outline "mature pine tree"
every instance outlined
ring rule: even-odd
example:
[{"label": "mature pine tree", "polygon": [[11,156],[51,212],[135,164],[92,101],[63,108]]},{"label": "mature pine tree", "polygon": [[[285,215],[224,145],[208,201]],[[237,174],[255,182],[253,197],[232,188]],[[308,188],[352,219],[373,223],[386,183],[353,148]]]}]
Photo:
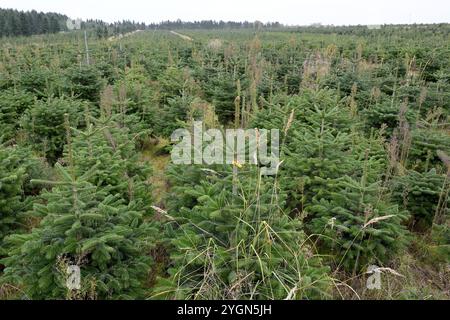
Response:
[{"label": "mature pine tree", "polygon": [[34,10],[25,12],[11,9],[4,9],[0,8],[0,37],[7,36],[27,36],[35,34],[48,33],[55,33],[65,29],[65,22],[68,18],[67,16],[54,13],[38,13]]}]

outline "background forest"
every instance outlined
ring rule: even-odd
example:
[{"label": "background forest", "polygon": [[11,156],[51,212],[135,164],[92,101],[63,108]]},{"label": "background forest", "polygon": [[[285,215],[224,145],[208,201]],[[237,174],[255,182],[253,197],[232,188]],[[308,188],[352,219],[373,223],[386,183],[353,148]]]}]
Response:
[{"label": "background forest", "polygon": [[[130,25],[124,30],[97,22],[83,25],[87,32],[77,31],[22,37],[15,36],[64,31],[65,15],[19,14],[19,20],[36,21],[31,29],[19,24],[12,29],[3,22],[16,19],[13,11],[0,10],[0,50],[0,299],[449,299],[450,89],[450,25],[383,26],[375,31],[363,26],[286,28],[278,24],[202,22],[195,23],[165,22],[158,26]],[[191,129],[195,120],[202,120],[206,128],[278,128],[281,133],[281,164],[275,177],[264,177],[257,166],[235,164],[176,166],[170,162],[170,135],[177,128]],[[81,268],[81,290],[67,289],[67,267],[73,264]],[[383,283],[380,290],[369,290],[366,285],[370,265],[377,265]]]}]

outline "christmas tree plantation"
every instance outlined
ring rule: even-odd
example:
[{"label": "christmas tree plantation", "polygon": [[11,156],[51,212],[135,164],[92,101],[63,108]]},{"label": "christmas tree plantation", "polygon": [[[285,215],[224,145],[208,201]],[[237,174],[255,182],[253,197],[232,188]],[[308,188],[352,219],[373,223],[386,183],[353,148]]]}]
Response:
[{"label": "christmas tree plantation", "polygon": [[[96,20],[82,22],[80,30],[67,30],[63,16],[0,10],[0,97],[0,299],[96,300],[111,299],[242,299],[246,300],[297,299],[449,299],[450,143],[449,24],[385,25],[376,30],[363,26],[307,26],[286,27],[277,23],[168,21],[149,25],[127,21],[111,24]],[[190,156],[210,153],[213,139],[224,133],[222,143],[213,152],[233,150],[229,158],[210,165],[210,161],[176,162],[180,131],[186,133]],[[231,129],[243,134],[246,145],[245,160],[229,145],[226,135]],[[380,290],[372,290],[374,276],[382,278]],[[194,133],[200,121],[203,130],[200,144]],[[274,160],[269,174],[263,160]],[[242,145],[242,140],[232,137],[231,141]]]}]

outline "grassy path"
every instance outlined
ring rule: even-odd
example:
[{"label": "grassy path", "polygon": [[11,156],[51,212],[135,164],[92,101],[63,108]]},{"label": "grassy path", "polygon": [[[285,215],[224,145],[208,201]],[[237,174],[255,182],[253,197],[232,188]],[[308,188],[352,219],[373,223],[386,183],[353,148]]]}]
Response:
[{"label": "grassy path", "polygon": [[166,145],[164,141],[157,144],[158,145],[153,145],[142,152],[142,160],[151,162],[153,173],[150,179],[153,189],[152,195],[155,205],[159,207],[164,207],[163,198],[166,193],[167,195],[168,186],[165,174],[165,170],[170,160],[170,155],[160,153],[161,149]]}]

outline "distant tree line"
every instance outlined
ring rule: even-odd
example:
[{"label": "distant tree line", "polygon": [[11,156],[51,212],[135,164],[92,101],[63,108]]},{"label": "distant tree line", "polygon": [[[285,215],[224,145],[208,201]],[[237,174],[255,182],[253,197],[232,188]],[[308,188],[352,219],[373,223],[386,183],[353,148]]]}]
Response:
[{"label": "distant tree line", "polygon": [[189,22],[179,20],[173,21],[164,21],[157,23],[146,24],[133,21],[125,20],[119,22],[109,23],[99,20],[89,20],[82,24],[83,29],[94,30],[96,33],[98,38],[103,38],[115,35],[128,33],[133,31],[150,29],[151,30],[160,29],[164,30],[177,29],[230,29],[245,28],[247,29],[254,28],[258,29],[263,28],[278,28],[283,26],[277,22],[271,23],[263,23],[258,21],[252,22],[245,21],[243,22],[206,20]]},{"label": "distant tree line", "polygon": [[235,28],[271,28],[282,27],[283,25],[278,22],[273,22],[263,23],[259,21],[252,22],[246,21],[241,22],[231,21],[223,21],[207,20],[188,22],[180,20],[174,21],[163,21],[159,23],[153,23],[148,25],[149,28],[154,29],[156,28],[161,29],[184,29],[182,28],[190,29],[212,29]]},{"label": "distant tree line", "polygon": [[[154,23],[148,24],[127,20],[120,21],[112,23],[108,23],[101,20],[87,20],[81,24],[82,29],[94,31],[98,38],[105,38],[114,35],[128,33],[136,30],[155,29],[211,29],[234,28],[274,28],[283,26],[277,22],[272,23],[252,22],[246,21],[242,22],[205,20],[201,21],[187,22],[179,20],[173,21],[163,21],[159,23]],[[68,30],[66,23],[69,18],[65,15],[54,13],[48,13],[38,12],[34,10],[25,12],[13,9],[4,9],[0,8],[0,37],[17,36],[26,36],[50,33],[55,33]]]},{"label": "distant tree line", "polygon": [[[448,35],[450,32],[450,24],[435,24],[431,26],[423,24],[399,25],[381,25],[375,28],[369,28],[365,25],[349,26],[339,26],[315,24],[308,26],[286,26],[277,22],[271,22],[265,23],[258,21],[253,22],[245,21],[241,22],[231,21],[223,21],[207,20],[188,22],[179,19],[174,21],[164,21],[148,24],[127,20],[110,23],[99,20],[89,20],[82,22],[81,28],[95,33],[98,38],[106,38],[110,36],[127,33],[138,30],[153,29],[236,29],[240,28],[245,29],[287,29],[297,32],[319,33],[324,34],[346,34],[364,36],[373,34],[377,34],[380,30],[385,33],[389,33],[401,31],[408,32],[426,32],[430,34],[441,34]],[[46,13],[38,12],[34,10],[25,12],[12,9],[0,9],[0,37],[11,36],[25,36],[49,33],[55,33],[68,30],[66,23],[69,18],[65,15],[54,13]]]},{"label": "distant tree line", "polygon": [[325,34],[354,35],[361,36],[367,36],[373,34],[377,34],[381,32],[385,34],[401,34],[404,32],[421,33],[421,37],[425,33],[430,36],[437,34],[450,35],[450,24],[446,23],[440,23],[438,24],[387,24],[375,26],[375,25],[370,26],[366,25],[359,25],[339,26],[315,24],[307,26],[290,26],[286,28],[298,32]]},{"label": "distant tree line", "polygon": [[106,38],[110,36],[132,32],[138,30],[144,30],[148,28],[145,23],[141,23],[133,21],[127,20],[120,21],[112,23],[108,23],[101,20],[88,20],[82,23],[82,29],[94,31],[98,38]]},{"label": "distant tree line", "polygon": [[25,12],[12,9],[0,9],[0,37],[9,36],[26,36],[47,33],[56,33],[62,31],[67,30],[66,23],[68,16],[56,13],[46,13],[38,12],[34,10]]}]

